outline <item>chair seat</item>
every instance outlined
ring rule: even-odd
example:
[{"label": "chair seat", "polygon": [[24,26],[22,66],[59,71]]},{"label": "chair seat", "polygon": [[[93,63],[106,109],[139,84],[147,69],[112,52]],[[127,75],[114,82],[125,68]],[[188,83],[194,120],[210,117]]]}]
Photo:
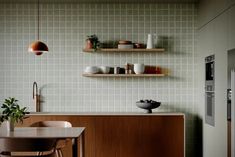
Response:
[{"label": "chair seat", "polygon": [[[72,124],[70,122],[64,121],[41,121],[34,123],[30,126],[33,127],[64,127],[62,128],[72,127]],[[61,140],[58,140],[55,147],[56,151],[57,157],[63,157],[62,149],[68,144],[69,140],[70,139],[65,139]],[[44,154],[40,152],[39,152],[39,154]],[[72,143],[74,143],[73,140]]]},{"label": "chair seat", "polygon": [[56,139],[16,139],[12,139],[8,138],[10,139],[0,139],[0,152],[1,156],[24,156],[38,156],[37,153],[38,151],[43,152],[47,152],[42,155],[42,156],[53,157],[55,153],[55,151],[54,149],[56,145]]}]

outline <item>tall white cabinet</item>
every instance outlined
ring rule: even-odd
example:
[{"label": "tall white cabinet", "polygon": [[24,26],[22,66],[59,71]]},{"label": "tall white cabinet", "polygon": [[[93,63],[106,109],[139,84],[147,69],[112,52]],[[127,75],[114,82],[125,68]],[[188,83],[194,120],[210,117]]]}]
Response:
[{"label": "tall white cabinet", "polygon": [[[231,6],[233,5],[235,0],[212,0],[203,0],[199,6],[199,30],[198,47],[200,70],[199,80],[201,85],[199,91],[200,99],[202,103],[200,112],[203,120],[203,157],[226,157],[228,152],[227,151],[227,94],[226,96],[227,88],[227,58],[228,50],[235,49],[235,6]],[[204,119],[205,115],[205,95],[203,95],[205,82],[204,80],[205,76],[205,72],[204,61],[205,57],[212,54],[215,54],[215,126],[211,126],[205,123]]]}]

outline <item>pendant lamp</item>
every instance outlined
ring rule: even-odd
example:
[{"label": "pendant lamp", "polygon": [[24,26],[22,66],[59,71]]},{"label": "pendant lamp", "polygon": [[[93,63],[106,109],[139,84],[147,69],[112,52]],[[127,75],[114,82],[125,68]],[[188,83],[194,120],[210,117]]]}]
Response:
[{"label": "pendant lamp", "polygon": [[40,9],[39,0],[37,0],[37,7],[38,11],[37,18],[38,25],[37,28],[38,26],[37,31],[37,41],[35,41],[29,45],[28,51],[34,53],[36,55],[40,55],[44,53],[44,52],[48,52],[49,50],[46,44],[39,40],[40,35],[39,37],[40,31],[39,29],[40,25]]}]

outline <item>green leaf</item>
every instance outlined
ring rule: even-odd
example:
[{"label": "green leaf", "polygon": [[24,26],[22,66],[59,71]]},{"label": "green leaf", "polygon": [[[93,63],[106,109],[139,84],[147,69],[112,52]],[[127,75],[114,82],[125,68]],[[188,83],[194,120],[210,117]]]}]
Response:
[{"label": "green leaf", "polygon": [[9,97],[8,99],[5,99],[5,101],[2,105],[1,108],[3,109],[2,114],[0,117],[0,126],[1,124],[1,123],[5,121],[10,119],[14,122],[18,123],[19,122],[23,122],[23,119],[26,117],[24,116],[30,112],[25,111],[28,109],[25,107],[21,108],[19,104],[18,105],[18,100],[14,98]]}]

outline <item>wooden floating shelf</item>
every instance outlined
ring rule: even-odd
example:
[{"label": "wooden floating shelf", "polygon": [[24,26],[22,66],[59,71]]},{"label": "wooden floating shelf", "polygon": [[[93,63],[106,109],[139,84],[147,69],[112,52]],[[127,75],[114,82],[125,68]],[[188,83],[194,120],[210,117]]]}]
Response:
[{"label": "wooden floating shelf", "polygon": [[[160,48],[148,49],[136,49],[138,48],[132,49],[125,49],[109,48],[103,48],[101,49],[97,49],[96,52],[164,52],[165,50],[164,48]],[[83,49],[83,52],[95,52],[95,50],[93,49]]]},{"label": "wooden floating shelf", "polygon": [[164,74],[83,74],[84,77],[163,77],[167,75]]}]

